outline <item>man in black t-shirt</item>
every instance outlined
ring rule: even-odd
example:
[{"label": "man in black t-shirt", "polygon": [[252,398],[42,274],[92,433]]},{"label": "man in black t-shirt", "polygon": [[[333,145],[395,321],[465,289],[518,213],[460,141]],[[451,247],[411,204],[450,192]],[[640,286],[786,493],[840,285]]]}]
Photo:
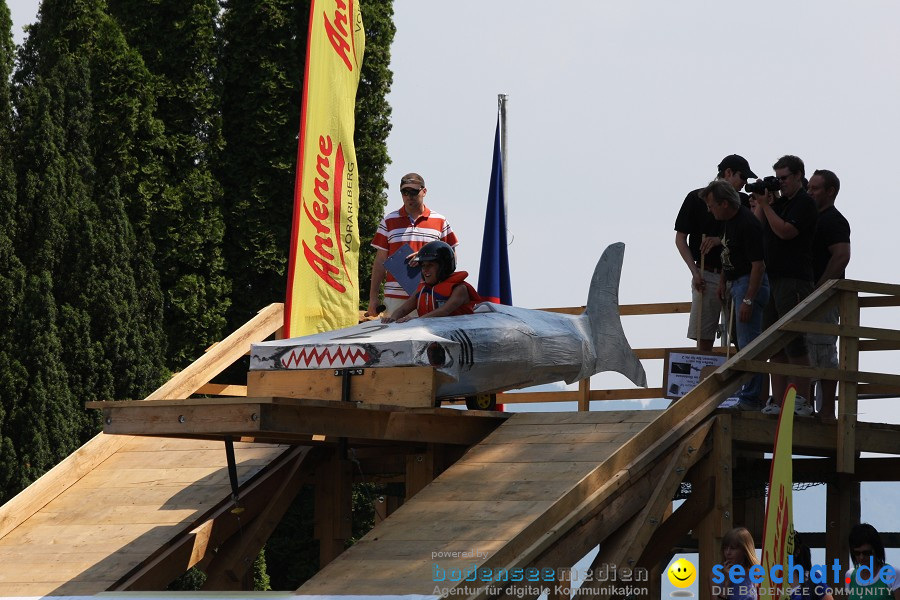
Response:
[{"label": "man in black t-shirt", "polygon": [[[762,225],[749,209],[743,205],[735,189],[725,181],[718,180],[712,182],[701,192],[709,211],[722,226],[721,246],[721,259],[723,270],[716,292],[724,302],[726,291],[726,280],[737,312],[736,327],[738,346],[743,348],[759,335],[761,331],[764,309],[768,302],[770,293],[764,258]],[[742,410],[761,410],[759,396],[763,380],[761,375],[757,374],[745,384],[735,396],[728,399],[721,407]]]},{"label": "man in black t-shirt", "polygon": [[[698,194],[699,189],[692,191],[685,197],[675,222],[675,243],[680,255],[692,274],[692,304],[687,337],[698,341],[698,348],[707,351],[712,349],[719,325],[722,305],[716,294],[716,288],[721,270],[720,251],[720,237],[721,227],[709,212],[704,201]],[[734,154],[725,157],[718,165],[717,179],[728,181],[738,193],[750,178],[756,178],[745,158]],[[699,268],[704,254],[703,269]],[[700,331],[698,339],[698,319]]]},{"label": "man in black t-shirt", "polygon": [[[809,180],[808,192],[816,203],[818,210],[818,216],[813,244],[813,271],[816,288],[830,279],[841,279],[845,277],[845,271],[850,259],[850,227],[848,221],[834,206],[835,200],[840,188],[840,181],[834,172],[827,170],[816,170]],[[811,365],[824,368],[837,368],[838,364],[836,347],[837,337],[833,335],[817,334],[808,334],[807,339]],[[822,402],[820,413],[824,420],[834,420],[835,396],[837,381],[820,379],[819,383]],[[838,324],[839,311],[835,306],[821,321],[832,324]]]},{"label": "man in black t-shirt", "polygon": [[[802,301],[813,289],[813,271],[812,248],[817,212],[816,204],[803,188],[805,169],[801,159],[790,154],[780,158],[772,167],[781,183],[780,193],[769,192],[760,198],[755,214],[763,223],[766,268],[771,288],[772,300],[767,307],[764,316],[764,328],[768,328]],[[773,362],[786,362],[796,365],[809,366],[810,362],[804,334],[800,334],[771,358]],[[772,374],[773,401],[762,410],[768,414],[779,414],[788,381],[788,377]],[[804,396],[798,394],[794,412],[800,416],[811,416],[813,409]],[[800,393],[806,394],[810,384],[809,378],[791,377]]]}]

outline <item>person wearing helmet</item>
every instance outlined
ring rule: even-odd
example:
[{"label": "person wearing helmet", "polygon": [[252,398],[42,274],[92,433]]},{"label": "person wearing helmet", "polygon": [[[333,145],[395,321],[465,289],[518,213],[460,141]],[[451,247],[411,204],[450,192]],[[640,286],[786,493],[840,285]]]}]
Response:
[{"label": "person wearing helmet", "polygon": [[[377,251],[372,266],[372,274],[366,317],[374,317],[383,310],[388,316],[408,299],[409,295],[389,271],[385,267],[385,261],[408,244],[414,253],[405,257],[409,262],[423,246],[432,241],[440,240],[455,248],[459,242],[446,217],[430,209],[425,203],[425,197],[428,192],[423,177],[416,173],[408,173],[401,178],[400,187],[403,205],[383,218],[370,244]],[[382,284],[384,282],[384,309],[380,308],[379,298]]]},{"label": "person wearing helmet", "polygon": [[416,317],[411,314],[416,309],[419,316],[424,318],[472,314],[474,305],[481,300],[475,289],[465,281],[468,273],[464,271],[456,272],[456,260],[453,248],[443,241],[433,241],[424,245],[417,253],[416,260],[421,266],[422,281],[414,294],[390,315],[382,318],[385,323],[396,322],[401,323]]}]

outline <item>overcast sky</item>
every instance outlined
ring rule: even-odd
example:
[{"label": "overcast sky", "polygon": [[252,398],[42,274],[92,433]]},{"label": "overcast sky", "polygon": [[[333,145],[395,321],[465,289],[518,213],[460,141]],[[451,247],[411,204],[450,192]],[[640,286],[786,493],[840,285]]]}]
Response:
[{"label": "overcast sky", "polygon": [[[396,36],[392,50],[393,87],[389,99],[393,110],[388,177],[391,210],[400,204],[398,185],[401,174],[416,170],[427,180],[427,204],[447,216],[460,238],[460,265],[476,282],[499,92],[508,94],[510,258],[514,301],[524,307],[583,305],[594,264],[608,243],[625,241],[626,255],[620,293],[622,303],[676,302],[689,300],[689,273],[674,248],[674,218],[686,193],[714,178],[719,160],[731,152],[745,156],[758,176],[772,175],[771,165],[783,154],[796,154],[805,161],[808,174],[819,167],[834,170],[843,182],[837,204],[852,226],[852,257],[847,277],[864,280],[898,282],[898,193],[880,190],[898,164],[900,84],[900,1],[841,2],[833,0],[726,2],[708,0],[539,2],[532,0],[430,2],[395,0]],[[685,346],[686,315],[660,318],[626,317],[625,328],[634,347]],[[861,402],[861,420],[900,422],[897,400]],[[900,329],[899,309],[867,310],[862,324]],[[861,370],[896,372],[897,352],[862,356]],[[17,30],[35,17],[37,1],[9,0]],[[661,385],[659,361],[646,363],[650,385]],[[594,387],[624,382],[617,376],[594,377]],[[898,530],[895,518],[876,527]],[[798,524],[798,528],[822,530],[821,524]]]}]

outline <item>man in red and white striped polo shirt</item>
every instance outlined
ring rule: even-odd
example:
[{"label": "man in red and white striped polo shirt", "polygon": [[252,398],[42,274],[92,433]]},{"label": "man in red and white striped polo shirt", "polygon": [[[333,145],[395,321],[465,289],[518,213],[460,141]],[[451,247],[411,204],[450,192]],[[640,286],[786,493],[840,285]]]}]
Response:
[{"label": "man in red and white striped polo shirt", "polygon": [[409,296],[391,274],[385,270],[384,261],[406,243],[416,252],[427,243],[437,240],[443,241],[455,249],[458,244],[458,239],[444,216],[430,210],[425,204],[426,189],[423,177],[416,173],[408,173],[401,178],[400,189],[404,205],[398,210],[387,215],[381,222],[371,244],[377,251],[373,266],[368,309],[365,315],[376,316],[381,284],[384,282],[384,303],[386,307],[385,315],[390,315],[396,307],[400,306]]}]

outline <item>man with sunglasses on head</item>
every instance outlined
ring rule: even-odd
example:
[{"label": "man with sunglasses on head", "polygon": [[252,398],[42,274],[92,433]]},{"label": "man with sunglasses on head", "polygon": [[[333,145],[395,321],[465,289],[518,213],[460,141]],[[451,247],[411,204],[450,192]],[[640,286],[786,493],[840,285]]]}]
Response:
[{"label": "man with sunglasses on head", "polygon": [[[772,166],[781,186],[778,192],[769,191],[759,198],[755,214],[763,222],[765,263],[771,289],[771,299],[764,312],[763,329],[767,329],[796,306],[813,291],[813,242],[818,212],[815,201],[804,189],[805,168],[802,160],[798,156],[784,155]],[[810,361],[805,336],[800,333],[773,356],[772,361],[804,366],[810,366]],[[786,376],[772,374],[773,400],[761,411],[767,414],[779,414],[788,381]],[[797,395],[794,413],[801,416],[812,416],[812,407],[805,397]],[[799,391],[806,395],[810,385],[809,378],[791,377]]]},{"label": "man with sunglasses on head", "polygon": [[[687,337],[697,340],[699,350],[712,351],[723,307],[716,292],[722,268],[720,238],[722,227],[708,210],[704,199],[699,196],[702,188],[690,192],[683,201],[675,222],[675,243],[680,255],[692,274],[692,300]],[[745,158],[732,153],[718,164],[717,179],[729,182],[740,197],[742,205],[747,205],[747,195],[741,192],[748,179],[756,177]]]},{"label": "man with sunglasses on head", "polygon": [[384,262],[406,243],[414,250],[407,260],[426,244],[433,241],[443,241],[455,249],[459,242],[456,235],[445,217],[429,209],[425,204],[425,198],[427,191],[423,177],[416,173],[408,173],[401,178],[400,188],[403,204],[399,209],[388,214],[381,222],[371,243],[376,250],[376,254],[373,264],[368,308],[365,316],[373,317],[378,314],[379,292],[384,282],[384,316],[388,316],[408,299],[409,295],[386,269]]}]

